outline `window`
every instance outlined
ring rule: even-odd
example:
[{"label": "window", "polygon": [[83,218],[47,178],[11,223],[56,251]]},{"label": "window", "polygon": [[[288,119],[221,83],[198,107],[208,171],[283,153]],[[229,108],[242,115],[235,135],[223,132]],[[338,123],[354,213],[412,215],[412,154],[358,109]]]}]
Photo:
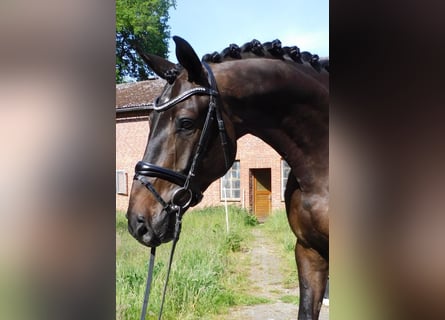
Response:
[{"label": "window", "polygon": [[284,201],[284,197],[286,186],[288,180],[288,176],[290,172],[290,167],[286,161],[285,160],[281,160],[281,197],[282,201]]},{"label": "window", "polygon": [[116,170],[116,192],[117,194],[126,195],[128,194],[127,185],[127,173],[123,170]]},{"label": "window", "polygon": [[235,161],[231,168],[225,175],[225,176],[221,178],[221,200],[240,200],[241,196],[240,187],[240,161]]}]

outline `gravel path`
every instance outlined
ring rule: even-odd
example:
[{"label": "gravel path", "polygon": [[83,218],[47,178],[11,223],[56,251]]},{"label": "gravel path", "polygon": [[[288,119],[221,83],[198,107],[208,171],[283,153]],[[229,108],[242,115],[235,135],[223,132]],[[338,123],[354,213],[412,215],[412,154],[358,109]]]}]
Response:
[{"label": "gravel path", "polygon": [[[256,239],[252,242],[256,245],[246,254],[250,254],[251,268],[249,278],[252,285],[252,293],[259,297],[263,297],[269,299],[271,303],[240,307],[234,308],[226,315],[220,319],[243,320],[280,320],[297,319],[298,310],[298,306],[294,304],[281,301],[281,297],[290,295],[294,296],[299,294],[298,287],[289,289],[284,287],[282,273],[278,264],[279,258],[276,253],[276,245],[265,236],[260,228],[255,228],[253,232]],[[329,320],[329,307],[323,305],[320,314],[319,320]]]}]

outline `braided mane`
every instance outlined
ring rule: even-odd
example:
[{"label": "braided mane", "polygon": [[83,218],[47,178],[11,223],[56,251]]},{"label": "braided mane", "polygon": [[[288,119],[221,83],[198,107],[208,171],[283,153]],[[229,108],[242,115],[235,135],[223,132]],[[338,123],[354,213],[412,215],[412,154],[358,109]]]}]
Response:
[{"label": "braided mane", "polygon": [[[277,39],[273,41],[261,44],[261,42],[255,39],[240,47],[235,44],[231,44],[221,52],[214,52],[210,54],[206,54],[202,57],[202,61],[210,63],[220,63],[225,61],[254,58],[260,58],[277,59],[293,61],[300,64],[308,63],[316,70],[320,73],[323,69],[329,72],[329,58],[320,59],[318,55],[305,51],[301,52],[297,46],[290,47],[286,46],[282,47],[281,41]],[[172,84],[182,69],[182,65],[178,64],[175,67],[165,72],[163,77],[171,84]]]},{"label": "braided mane", "polygon": [[291,60],[300,64],[308,63],[316,70],[320,73],[323,69],[329,72],[329,59],[320,59],[318,55],[305,51],[301,52],[297,46],[290,47],[286,46],[282,47],[281,41],[277,39],[273,41],[262,43],[255,39],[246,43],[240,47],[235,44],[231,44],[221,52],[214,52],[210,54],[206,54],[202,58],[203,61],[211,63],[220,63],[225,61],[250,58],[265,58],[287,60]]}]

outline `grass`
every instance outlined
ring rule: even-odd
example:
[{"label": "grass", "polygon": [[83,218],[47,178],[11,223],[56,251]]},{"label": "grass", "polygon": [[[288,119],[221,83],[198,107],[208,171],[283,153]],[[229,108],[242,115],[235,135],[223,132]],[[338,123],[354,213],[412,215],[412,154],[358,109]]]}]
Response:
[{"label": "grass", "polygon": [[[164,306],[163,319],[199,319],[226,312],[231,306],[264,303],[265,299],[256,297],[248,290],[247,269],[248,261],[244,252],[251,237],[250,231],[256,224],[246,211],[235,207],[230,207],[230,233],[226,234],[225,215],[223,208],[216,207],[187,212],[184,217],[181,238],[177,245]],[[128,234],[126,220],[122,212],[117,212],[116,275],[116,318],[120,320],[139,319],[145,287],[149,254],[149,248],[144,247]],[[157,249],[152,288],[147,315],[147,319],[156,319],[159,310],[162,290],[166,273],[170,248],[170,244],[164,244]]]},{"label": "grass", "polygon": [[285,210],[279,210],[271,214],[261,227],[262,227],[264,231],[278,246],[280,255],[282,259],[281,262],[281,266],[284,277],[285,285],[289,288],[298,286],[298,275],[296,266],[294,250],[296,241],[296,238],[289,226]]},{"label": "grass", "polygon": [[285,303],[291,303],[297,305],[299,304],[299,297],[294,295],[285,295],[280,298],[281,301]]}]

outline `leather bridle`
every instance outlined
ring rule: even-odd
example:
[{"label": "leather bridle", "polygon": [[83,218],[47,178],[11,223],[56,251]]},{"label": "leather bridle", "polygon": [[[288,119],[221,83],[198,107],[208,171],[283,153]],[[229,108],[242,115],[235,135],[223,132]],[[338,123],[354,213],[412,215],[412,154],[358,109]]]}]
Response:
[{"label": "leather bridle", "polygon": [[[176,97],[160,104],[159,96],[155,101],[153,109],[158,112],[163,112],[175,106],[179,103],[194,95],[209,95],[209,104],[206,119],[187,175],[143,161],[136,163],[134,180],[137,180],[147,188],[168,214],[176,214],[176,220],[172,247],[171,249],[168,267],[158,319],[161,319],[165,296],[175,248],[180,235],[181,227],[182,215],[188,208],[196,205],[202,200],[203,194],[199,187],[194,183],[193,179],[196,175],[196,169],[203,155],[207,150],[211,129],[211,124],[216,121],[219,133],[225,161],[225,169],[228,170],[231,165],[226,130],[219,106],[216,99],[219,95],[214,75],[207,63],[201,62],[207,71],[210,88],[204,87],[197,87],[187,90]],[[174,192],[169,202],[165,201],[147,177],[159,178],[179,186]],[[141,320],[145,319],[153,274],[156,247],[151,248],[146,287],[141,315]]]},{"label": "leather bridle", "polygon": [[[159,97],[155,100],[153,109],[158,112],[163,112],[175,106],[179,103],[194,95],[209,95],[209,104],[206,119],[201,134],[188,174],[184,174],[143,161],[136,163],[134,180],[140,181],[154,196],[166,212],[171,213],[175,212],[180,208],[184,211],[188,208],[197,205],[203,198],[202,192],[192,179],[196,176],[196,169],[203,155],[206,151],[211,130],[211,124],[216,120],[219,133],[225,161],[226,171],[230,168],[230,160],[225,127],[219,106],[216,102],[219,95],[214,75],[207,63],[201,62],[207,71],[210,88],[204,87],[197,87],[187,90],[176,97],[160,104]],[[172,198],[169,202],[165,201],[146,177],[151,177],[163,179],[180,187],[174,191]]]}]

